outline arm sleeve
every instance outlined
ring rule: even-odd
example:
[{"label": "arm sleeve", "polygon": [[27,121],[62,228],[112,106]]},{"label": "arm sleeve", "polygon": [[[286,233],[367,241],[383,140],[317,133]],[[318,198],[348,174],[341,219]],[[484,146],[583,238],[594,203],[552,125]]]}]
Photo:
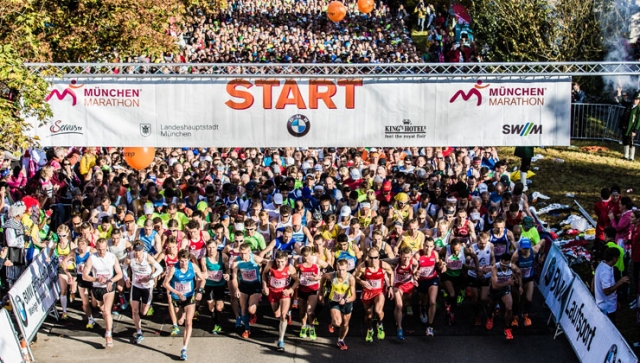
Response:
[{"label": "arm sleeve", "polygon": [[153,266],[154,268],[154,273],[152,274],[152,278],[155,278],[162,274],[163,270],[162,266],[156,261],[154,260]]}]

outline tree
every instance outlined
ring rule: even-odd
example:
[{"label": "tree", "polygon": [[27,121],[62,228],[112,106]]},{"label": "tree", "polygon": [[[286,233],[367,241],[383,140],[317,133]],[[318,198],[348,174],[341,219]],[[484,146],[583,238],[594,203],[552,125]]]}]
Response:
[{"label": "tree", "polygon": [[226,0],[13,0],[1,0],[0,5],[0,44],[5,45],[0,48],[0,91],[3,95],[0,105],[0,142],[7,141],[10,147],[20,147],[30,140],[23,133],[25,125],[23,115],[36,115],[41,122],[52,115],[45,101],[47,85],[43,79],[29,72],[22,62],[118,62],[128,56],[145,56],[149,58],[161,58],[165,52],[174,52],[179,49],[176,40],[169,32],[170,23],[178,23],[195,12],[212,13],[225,7]]},{"label": "tree", "polygon": [[601,31],[601,10],[608,6],[613,0],[529,0],[525,1],[505,0],[493,0],[489,1],[475,1],[472,6],[473,26],[476,42],[485,47],[485,60],[500,62],[537,62],[601,60],[605,53]]}]

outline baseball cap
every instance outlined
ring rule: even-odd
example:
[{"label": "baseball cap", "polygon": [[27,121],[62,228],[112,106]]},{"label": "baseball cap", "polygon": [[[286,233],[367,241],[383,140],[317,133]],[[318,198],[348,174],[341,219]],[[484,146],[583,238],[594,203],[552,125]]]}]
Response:
[{"label": "baseball cap", "polygon": [[340,215],[342,217],[346,217],[351,215],[351,208],[348,206],[344,206],[341,208]]},{"label": "baseball cap", "polygon": [[321,171],[323,170],[322,165],[318,164],[314,166],[314,170],[317,171]]},{"label": "baseball cap", "polygon": [[640,92],[639,92],[635,94],[634,99],[640,99]]},{"label": "baseball cap", "polygon": [[126,214],[126,215],[123,221],[126,222],[134,222],[135,220],[134,216],[131,214]]},{"label": "baseball cap", "polygon": [[511,185],[510,184],[509,176],[505,175],[502,175],[500,178],[500,182],[506,185],[507,186]]},{"label": "baseball cap", "polygon": [[146,203],[144,206],[143,211],[145,215],[148,214],[153,214],[154,210],[154,208],[153,204],[149,203]]},{"label": "baseball cap", "polygon": [[382,190],[385,191],[390,191],[392,190],[392,186],[391,182],[387,180],[388,181],[383,182]]},{"label": "baseball cap", "polygon": [[356,180],[361,178],[361,174],[359,170],[355,168],[351,170],[350,175],[352,179]]},{"label": "baseball cap", "polygon": [[527,249],[531,248],[531,240],[528,238],[522,238],[520,241],[520,248],[523,249]]},{"label": "baseball cap", "polygon": [[276,193],[274,196],[273,201],[274,204],[282,204],[283,202],[283,197],[280,193]]},{"label": "baseball cap", "polygon": [[479,192],[479,193],[483,193],[488,191],[488,188],[486,184],[484,183],[480,183],[482,184],[479,184],[477,188]]}]

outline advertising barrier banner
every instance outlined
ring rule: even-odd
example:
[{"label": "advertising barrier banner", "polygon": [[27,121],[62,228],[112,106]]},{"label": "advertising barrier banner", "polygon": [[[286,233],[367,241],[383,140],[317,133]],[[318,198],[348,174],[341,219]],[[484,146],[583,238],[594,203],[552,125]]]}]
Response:
[{"label": "advertising barrier banner", "polygon": [[558,322],[563,312],[562,308],[566,299],[567,292],[570,288],[575,277],[565,258],[562,254],[558,247],[555,244],[550,247],[549,253],[545,261],[539,280],[538,287],[554,317]]},{"label": "advertising barrier banner", "polygon": [[566,304],[564,305],[563,312],[559,321],[566,336],[582,363],[612,363],[637,362],[637,358],[620,333],[603,312],[599,310],[591,293],[581,279],[575,278],[567,294]]},{"label": "advertising barrier banner", "polygon": [[0,362],[22,362],[24,361],[19,340],[8,312],[4,309],[0,309],[0,332],[3,332],[0,335]]},{"label": "advertising barrier banner", "polygon": [[50,308],[55,305],[60,296],[60,290],[58,276],[58,259],[54,258],[49,262],[46,260],[50,250],[46,249],[36,256],[33,261],[9,291],[9,294],[18,325],[27,342],[31,342],[37,331],[44,321]]},{"label": "advertising barrier banner", "polygon": [[570,98],[571,84],[569,78],[517,80],[512,81],[492,79],[448,80],[372,80],[332,78],[326,79],[221,79],[211,78],[180,80],[132,78],[119,80],[64,79],[54,81],[47,98],[54,116],[41,127],[32,119],[32,136],[37,136],[42,146],[72,145],[78,146],[233,147],[269,147],[384,146],[389,147],[461,145],[522,146],[566,146],[570,144]]}]

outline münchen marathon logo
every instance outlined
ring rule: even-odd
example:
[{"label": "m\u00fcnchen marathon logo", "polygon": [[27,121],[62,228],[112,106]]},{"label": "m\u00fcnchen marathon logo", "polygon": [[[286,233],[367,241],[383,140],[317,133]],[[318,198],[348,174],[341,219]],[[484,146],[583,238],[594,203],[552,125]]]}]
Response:
[{"label": "m\u00fcnchen marathon logo", "polygon": [[309,133],[311,124],[309,119],[305,116],[301,114],[296,114],[289,118],[287,122],[287,129],[290,135],[297,137],[303,137]]}]

